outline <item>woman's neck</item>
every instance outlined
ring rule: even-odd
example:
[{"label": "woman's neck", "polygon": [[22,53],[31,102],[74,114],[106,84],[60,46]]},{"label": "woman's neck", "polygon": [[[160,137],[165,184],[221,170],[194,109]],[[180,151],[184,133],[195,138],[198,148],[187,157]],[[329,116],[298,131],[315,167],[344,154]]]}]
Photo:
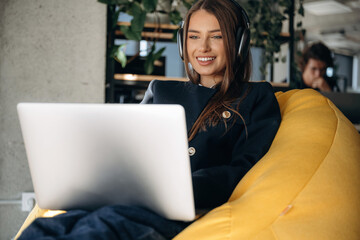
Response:
[{"label": "woman's neck", "polygon": [[205,87],[212,88],[222,81],[223,77],[224,76],[217,76],[205,77],[203,75],[200,79],[200,84]]}]

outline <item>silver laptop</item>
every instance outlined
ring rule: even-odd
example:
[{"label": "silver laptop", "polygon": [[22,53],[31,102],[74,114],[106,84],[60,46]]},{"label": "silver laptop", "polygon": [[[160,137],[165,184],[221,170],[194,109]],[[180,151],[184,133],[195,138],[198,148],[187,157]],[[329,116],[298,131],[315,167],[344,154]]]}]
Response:
[{"label": "silver laptop", "polygon": [[40,208],[49,209],[93,209],[106,205],[118,204],[123,205],[139,206],[149,209],[166,218],[174,220],[190,221],[195,218],[195,213],[189,155],[187,150],[188,146],[184,108],[179,105],[108,104],[71,104],[49,103],[19,103],[17,107],[33,184],[37,202]]}]

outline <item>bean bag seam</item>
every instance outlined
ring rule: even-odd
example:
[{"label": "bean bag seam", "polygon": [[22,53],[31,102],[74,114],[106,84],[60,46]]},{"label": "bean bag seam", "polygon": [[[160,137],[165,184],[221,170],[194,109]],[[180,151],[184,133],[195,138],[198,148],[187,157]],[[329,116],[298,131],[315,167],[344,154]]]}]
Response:
[{"label": "bean bag seam", "polygon": [[[339,117],[335,110],[331,105],[329,99],[327,99],[328,106],[332,109],[337,121],[336,128],[335,128],[332,140],[332,142],[328,150],[328,151],[324,157],[321,161],[316,169],[311,176],[304,185],[300,191],[299,189],[299,191],[289,203],[289,205],[295,201],[298,197],[304,190],[309,183],[313,178],[314,176],[318,171],[321,166],[324,162],[333,146],[335,141],[335,136],[338,131],[339,127]],[[285,216],[280,216],[280,213],[268,226],[263,229],[266,229],[267,227],[271,227],[270,228],[276,238],[276,239],[280,239],[276,237],[275,231],[273,228],[274,224],[278,221],[282,219]]]},{"label": "bean bag seam", "polygon": [[276,234],[272,226],[270,228],[271,232],[273,235],[275,240],[279,240],[279,239]]}]

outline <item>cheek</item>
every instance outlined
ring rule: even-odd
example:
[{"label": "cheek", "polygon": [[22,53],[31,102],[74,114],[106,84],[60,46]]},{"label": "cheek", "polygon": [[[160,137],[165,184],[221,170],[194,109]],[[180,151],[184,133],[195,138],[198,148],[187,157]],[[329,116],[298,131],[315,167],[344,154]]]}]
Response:
[{"label": "cheek", "polygon": [[225,49],[222,43],[221,45],[217,45],[212,49],[216,49],[217,55],[223,59],[227,58],[226,57]]},{"label": "cheek", "polygon": [[302,75],[304,82],[308,82],[310,80],[308,80],[310,76],[309,70],[305,68],[302,74]]},{"label": "cheek", "polygon": [[312,73],[311,69],[307,68],[305,68],[304,73],[304,75],[309,76],[313,75],[312,74]]},{"label": "cheek", "polygon": [[191,50],[192,52],[191,46],[188,46],[191,44],[187,44],[186,49],[188,56],[192,55],[191,54]]},{"label": "cheek", "polygon": [[311,70],[310,73],[311,76],[313,76],[317,75],[318,71],[316,70]]},{"label": "cheek", "polygon": [[223,46],[221,46],[220,48],[219,46],[218,52],[218,56],[222,57],[221,58],[221,62],[225,67],[226,61],[225,63],[226,59],[226,55],[225,50]]},{"label": "cheek", "polygon": [[188,59],[192,64],[192,62],[193,48],[188,44],[187,48],[186,48]]},{"label": "cheek", "polygon": [[193,41],[190,40],[186,41],[186,48],[188,53],[191,54],[191,52],[193,52],[196,48],[196,41]]},{"label": "cheek", "polygon": [[195,62],[195,58],[194,55],[196,51],[196,47],[195,44],[187,44],[187,48],[186,52],[187,51],[188,60],[194,67]]}]

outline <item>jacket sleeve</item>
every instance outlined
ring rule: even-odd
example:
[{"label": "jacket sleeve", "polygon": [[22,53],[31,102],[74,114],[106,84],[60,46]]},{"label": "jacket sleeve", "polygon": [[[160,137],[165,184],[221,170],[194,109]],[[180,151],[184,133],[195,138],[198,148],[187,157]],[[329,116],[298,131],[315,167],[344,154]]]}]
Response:
[{"label": "jacket sleeve", "polygon": [[266,84],[264,88],[259,88],[256,96],[254,99],[255,102],[250,110],[250,122],[247,126],[248,135],[246,139],[246,134],[241,134],[237,140],[232,151],[231,160],[230,164],[203,169],[193,172],[193,183],[195,203],[196,208],[213,208],[226,202],[232,193],[238,183],[242,178],[265,154],[268,150],[276,134],[281,121],[281,117],[278,103],[274,95],[272,88],[270,84]]},{"label": "jacket sleeve", "polygon": [[149,84],[144,96],[143,100],[139,103],[142,104],[149,104],[153,103],[153,92],[152,88],[155,80],[152,80]]}]

